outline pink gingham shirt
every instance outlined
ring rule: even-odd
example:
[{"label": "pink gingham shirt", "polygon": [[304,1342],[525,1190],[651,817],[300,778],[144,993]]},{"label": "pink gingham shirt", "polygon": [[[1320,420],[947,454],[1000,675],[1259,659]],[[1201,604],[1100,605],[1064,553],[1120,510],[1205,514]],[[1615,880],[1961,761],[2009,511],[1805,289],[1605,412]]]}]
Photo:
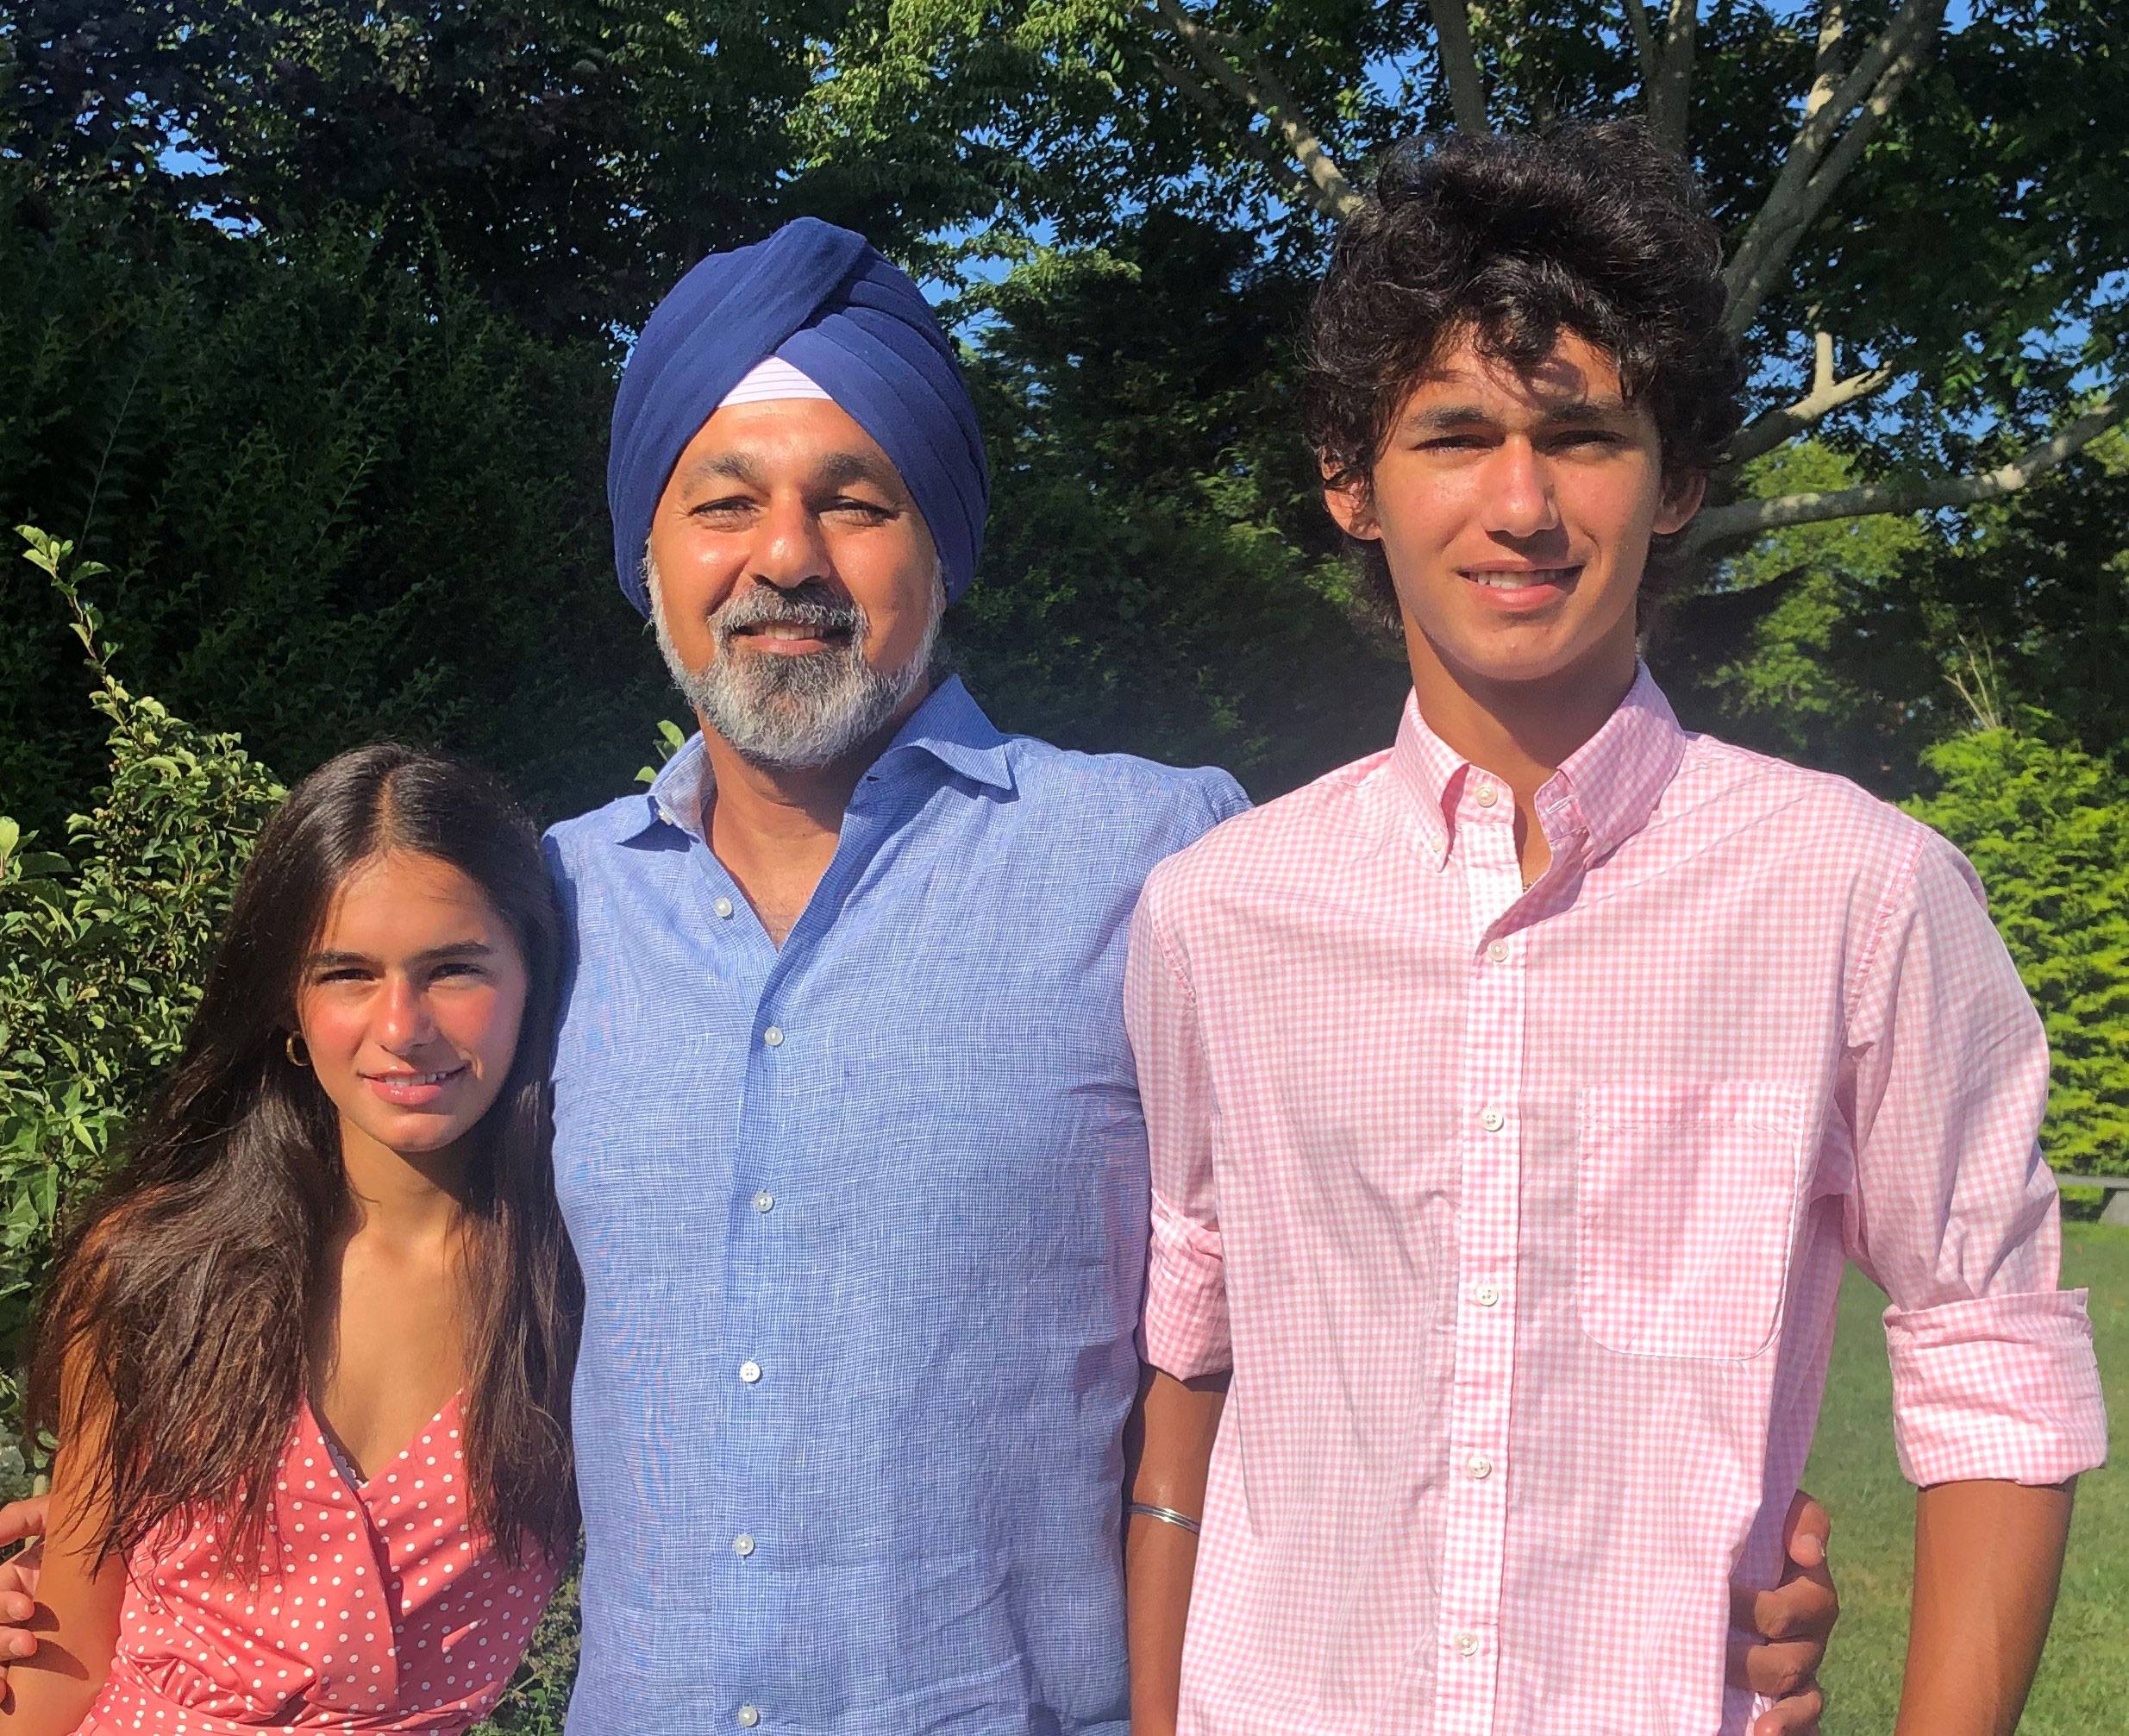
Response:
[{"label": "pink gingham shirt", "polygon": [[1900,1463],[1917,1484],[1980,1477],[2052,1484],[2103,1460],[2104,1419],[2083,1294],[2057,1289],[2057,1196],[2033,1144],[2047,1090],[2044,1038],[1963,856],[1935,834],[1852,786],[1683,731],[1644,669],[1619,708],[1536,799],[1552,864],[1524,889],[1508,786],[1446,748],[1409,704],[1394,747],[1223,825],[1154,872],[1135,923],[1126,1001],[1151,1141],[1154,1227],[1143,1342],[1148,1361],[1180,1377],[1234,1369],[1215,1454],[1185,1645],[1183,1736],[1644,1736],[1744,1731],[1755,1702],[1724,1684],[1729,1579],[1774,1582],[1784,1515],[1816,1425],[1844,1259],[1885,1289]]}]

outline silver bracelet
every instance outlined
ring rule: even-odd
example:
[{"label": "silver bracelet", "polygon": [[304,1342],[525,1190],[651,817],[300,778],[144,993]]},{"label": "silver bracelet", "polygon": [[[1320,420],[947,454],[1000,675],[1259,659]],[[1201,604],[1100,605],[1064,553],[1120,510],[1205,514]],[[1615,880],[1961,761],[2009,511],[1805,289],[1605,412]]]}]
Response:
[{"label": "silver bracelet", "polygon": [[1173,1525],[1194,1536],[1200,1533],[1200,1522],[1178,1511],[1163,1507],[1135,1501],[1127,1503],[1126,1511],[1129,1514],[1143,1515]]}]

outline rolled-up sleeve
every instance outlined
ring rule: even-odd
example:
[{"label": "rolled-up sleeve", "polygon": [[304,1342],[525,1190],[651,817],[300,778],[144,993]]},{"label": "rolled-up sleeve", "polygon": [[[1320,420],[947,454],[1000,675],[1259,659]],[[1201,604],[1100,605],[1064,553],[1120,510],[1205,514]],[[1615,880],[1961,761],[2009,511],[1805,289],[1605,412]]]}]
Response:
[{"label": "rolled-up sleeve", "polygon": [[1125,984],[1125,1012],[1147,1125],[1152,1181],[1150,1240],[1139,1351],[1146,1362],[1182,1380],[1225,1369],[1232,1363],[1213,1163],[1216,1107],[1197,1012],[1186,970],[1158,915],[1161,876],[1157,872],[1133,918]]},{"label": "rolled-up sleeve", "polygon": [[2101,1464],[2106,1457],[2106,1420],[2084,1293],[2058,1288],[2060,1237],[2057,1190],[2035,1141],[2048,1098],[2048,1057],[2043,1026],[1988,917],[1979,882],[1961,855],[1936,834],[1922,834],[1891,883],[1869,940],[1849,1021],[1854,1070],[1856,1177],[1846,1223],[1849,1252],[1890,1299],[1884,1317],[1893,1376],[1895,1434],[1903,1474],[1919,1486],[1976,1478],[2048,1485]]}]

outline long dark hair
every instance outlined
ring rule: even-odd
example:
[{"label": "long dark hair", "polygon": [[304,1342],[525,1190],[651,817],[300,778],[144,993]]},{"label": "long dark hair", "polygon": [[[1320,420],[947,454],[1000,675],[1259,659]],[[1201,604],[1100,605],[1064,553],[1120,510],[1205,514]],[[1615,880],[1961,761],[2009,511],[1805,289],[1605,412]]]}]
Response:
[{"label": "long dark hair", "polygon": [[322,931],[331,899],[353,869],[391,849],[448,862],[477,884],[517,939],[530,982],[517,1050],[497,1100],[470,1135],[461,1239],[468,1377],[465,1441],[470,1511],[513,1562],[527,1533],[556,1559],[573,1547],[578,1520],[567,1405],[582,1310],[582,1283],[553,1190],[548,1074],[560,971],[560,922],[534,829],[495,782],[467,764],[392,743],[342,753],[301,782],[263,830],[240,885],[180,1061],[129,1140],[129,1158],[72,1229],[41,1313],[28,1398],[32,1425],[101,1444],[80,1474],[87,1500],[104,1511],[103,1552],[130,1551],[172,1520],[208,1519],[234,1562],[256,1562],[271,1526],[276,1468],[312,1374],[306,1330],[330,1238],[348,1207],[335,1107],[286,1050],[304,962]]}]

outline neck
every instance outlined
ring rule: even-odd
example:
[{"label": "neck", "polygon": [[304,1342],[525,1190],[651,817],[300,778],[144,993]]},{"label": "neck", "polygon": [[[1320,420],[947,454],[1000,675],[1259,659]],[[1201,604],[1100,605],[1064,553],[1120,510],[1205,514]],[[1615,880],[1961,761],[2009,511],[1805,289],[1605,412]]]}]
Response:
[{"label": "neck", "polygon": [[929,682],[921,684],[878,731],[849,753],[820,767],[789,768],[761,765],[741,755],[698,714],[714,787],[699,822],[711,849],[745,893],[773,938],[780,941],[805,905],[835,853],[846,810],[861,779],[930,692]]},{"label": "neck", "polygon": [[341,1126],[341,1160],[347,1186],[354,1206],[358,1231],[381,1236],[395,1243],[413,1243],[449,1234],[459,1220],[465,1202],[467,1160],[464,1140],[431,1152],[398,1152],[343,1119]]},{"label": "neck", "polygon": [[1529,680],[1503,680],[1487,677],[1450,662],[1406,614],[1404,624],[1417,705],[1428,727],[1458,755],[1503,779],[1525,807],[1567,758],[1596,735],[1633,685],[1637,664],[1631,625],[1574,665],[1546,678]]}]

